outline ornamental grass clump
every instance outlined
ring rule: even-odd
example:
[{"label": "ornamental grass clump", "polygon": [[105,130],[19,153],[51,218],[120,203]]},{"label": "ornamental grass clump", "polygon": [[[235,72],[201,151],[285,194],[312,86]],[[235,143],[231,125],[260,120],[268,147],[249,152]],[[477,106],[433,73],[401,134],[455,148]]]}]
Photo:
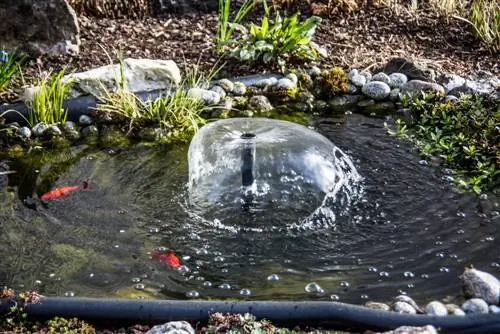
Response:
[{"label": "ornamental grass clump", "polygon": [[64,70],[62,70],[53,76],[50,72],[38,79],[37,85],[37,89],[31,101],[27,102],[28,110],[29,108],[28,121],[31,126],[41,122],[48,124],[65,123],[67,116],[67,111],[63,107],[63,103],[69,92],[74,82],[67,82],[62,80],[64,74]]},{"label": "ornamental grass clump", "polygon": [[499,148],[500,136],[499,122],[500,118],[500,111],[498,107],[498,101],[488,97],[463,95],[458,103],[443,101],[441,97],[424,94],[422,98],[410,97],[404,101],[415,119],[413,123],[398,122],[396,133],[411,140],[418,148],[423,156],[428,158],[435,157],[442,160],[442,164],[455,170],[455,180],[459,188],[471,190],[478,194],[482,192],[499,186],[500,182],[500,152]]}]

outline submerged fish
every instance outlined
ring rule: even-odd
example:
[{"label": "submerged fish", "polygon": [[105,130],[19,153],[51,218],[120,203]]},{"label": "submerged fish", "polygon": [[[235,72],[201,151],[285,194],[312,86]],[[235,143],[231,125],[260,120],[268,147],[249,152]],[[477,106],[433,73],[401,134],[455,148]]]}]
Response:
[{"label": "submerged fish", "polygon": [[42,201],[46,201],[58,199],[78,190],[84,190],[88,188],[88,181],[83,181],[82,185],[68,186],[64,186],[56,188],[50,191],[43,194],[40,198]]},{"label": "submerged fish", "polygon": [[157,250],[152,253],[152,259],[155,260],[159,261],[165,264],[174,269],[175,269],[181,266],[181,263],[179,258],[177,257],[173,251],[169,250],[166,252],[164,252],[160,250]]}]

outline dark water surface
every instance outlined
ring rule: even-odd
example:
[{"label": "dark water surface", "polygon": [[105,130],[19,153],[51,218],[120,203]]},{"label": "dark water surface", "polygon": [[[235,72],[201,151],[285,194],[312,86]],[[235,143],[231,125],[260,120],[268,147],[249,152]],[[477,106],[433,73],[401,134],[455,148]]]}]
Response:
[{"label": "dark water surface", "polygon": [[[338,299],[345,302],[362,303],[368,299],[383,301],[403,291],[420,301],[460,295],[459,275],[466,264],[472,263],[478,268],[500,277],[498,198],[481,199],[471,194],[457,194],[446,178],[450,177],[442,168],[423,165],[408,145],[386,135],[382,120],[352,114],[343,125],[328,119],[315,119],[315,128],[351,157],[363,181],[364,195],[353,204],[348,215],[337,220],[335,226],[305,231],[246,231],[223,228],[217,221],[206,221],[190,211],[187,201],[188,176],[187,145],[170,148],[149,148],[137,146],[125,149],[78,146],[40,158],[36,156],[12,162],[11,169],[18,171],[8,176],[9,187],[1,190],[0,231],[2,238],[0,264],[0,285],[36,289],[45,295],[58,295],[185,298],[199,294],[199,298],[302,299]],[[90,188],[45,205],[37,197],[54,187],[78,184],[90,178]],[[166,246],[176,252],[185,266],[176,271],[150,259],[150,251]],[[306,292],[305,286],[312,282],[318,283],[324,293]],[[237,224],[249,218],[243,215],[220,218]],[[273,219],[273,211],[258,213]],[[279,217],[294,222],[298,217]]]}]

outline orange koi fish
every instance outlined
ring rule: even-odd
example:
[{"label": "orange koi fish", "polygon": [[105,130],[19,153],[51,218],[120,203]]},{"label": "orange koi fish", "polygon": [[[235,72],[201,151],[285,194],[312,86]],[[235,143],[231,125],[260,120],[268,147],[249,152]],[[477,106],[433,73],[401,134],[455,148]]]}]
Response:
[{"label": "orange koi fish", "polygon": [[74,186],[65,186],[56,188],[50,191],[43,194],[40,198],[42,201],[46,201],[58,199],[78,190],[84,190],[88,188],[88,181],[83,181],[82,185]]},{"label": "orange koi fish", "polygon": [[179,258],[177,257],[173,251],[169,250],[166,253],[159,250],[155,250],[157,251],[152,252],[152,259],[155,260],[159,261],[165,264],[174,269],[176,269],[181,266],[181,262]]}]

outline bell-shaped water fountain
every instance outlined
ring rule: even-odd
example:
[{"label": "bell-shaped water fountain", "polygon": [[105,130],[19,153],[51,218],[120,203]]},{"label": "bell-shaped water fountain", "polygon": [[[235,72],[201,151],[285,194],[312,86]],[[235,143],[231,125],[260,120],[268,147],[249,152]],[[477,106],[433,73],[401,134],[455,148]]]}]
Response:
[{"label": "bell-shaped water fountain", "polygon": [[237,221],[236,228],[249,228],[274,229],[331,225],[339,214],[345,213],[352,198],[357,192],[360,177],[348,156],[326,138],[318,133],[303,126],[290,122],[261,118],[235,118],[213,122],[203,127],[193,139],[189,148],[189,203],[202,218],[233,225]]}]

